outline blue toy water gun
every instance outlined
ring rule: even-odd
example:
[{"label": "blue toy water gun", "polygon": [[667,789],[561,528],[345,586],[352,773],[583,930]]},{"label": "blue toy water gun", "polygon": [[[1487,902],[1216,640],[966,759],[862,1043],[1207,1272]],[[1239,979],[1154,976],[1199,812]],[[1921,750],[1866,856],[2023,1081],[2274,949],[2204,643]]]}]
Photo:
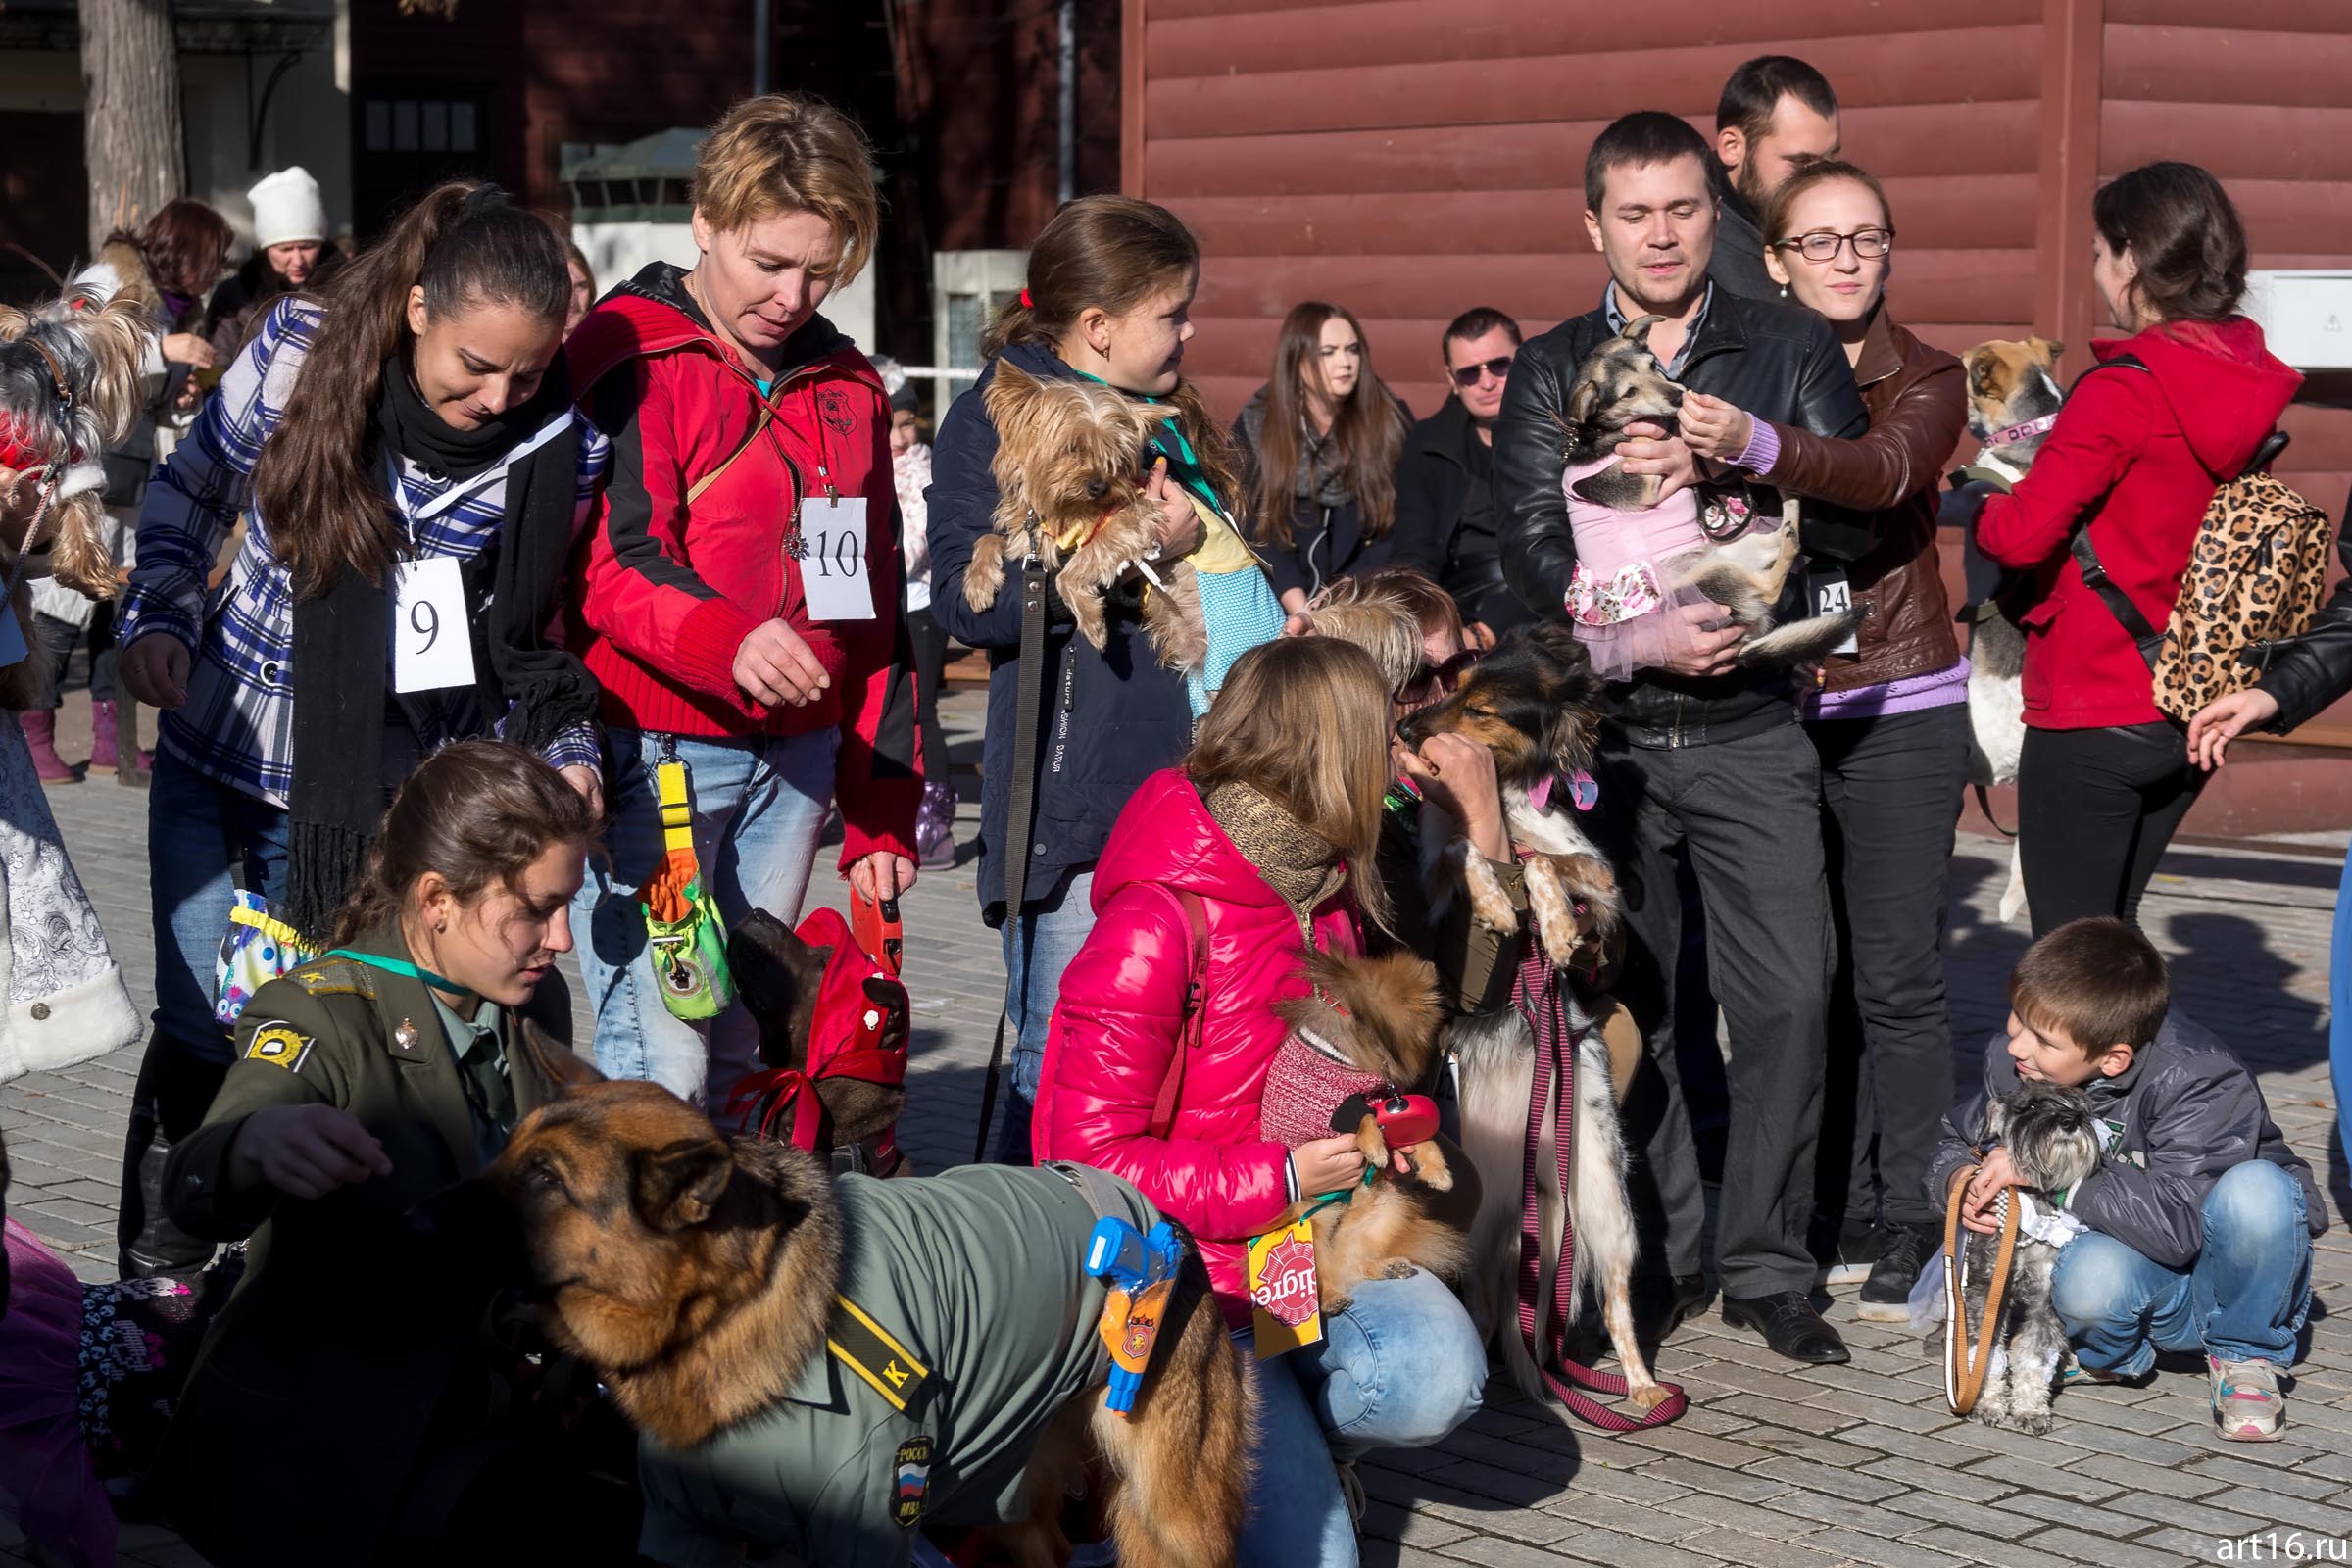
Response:
[{"label": "blue toy water gun", "polygon": [[1120,1218],[1103,1216],[1090,1235],[1085,1261],[1086,1272],[1110,1284],[1098,1330],[1113,1359],[1105,1403],[1114,1414],[1130,1415],[1150,1364],[1152,1348],[1185,1252],[1180,1233],[1167,1221],[1158,1222],[1148,1235]]}]

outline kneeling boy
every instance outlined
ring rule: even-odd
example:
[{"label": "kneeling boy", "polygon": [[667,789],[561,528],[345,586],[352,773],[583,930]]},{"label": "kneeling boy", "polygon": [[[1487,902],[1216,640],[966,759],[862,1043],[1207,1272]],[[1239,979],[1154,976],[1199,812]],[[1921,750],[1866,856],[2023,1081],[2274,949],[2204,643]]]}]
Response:
[{"label": "kneeling boy", "polygon": [[[2325,1204],[2308,1164],[2289,1150],[2249,1071],[2214,1034],[2172,1008],[2164,961],[2144,937],[2112,918],[2089,918],[2063,925],[2031,946],[2011,979],[2006,1047],[1987,1046],[1982,1090],[1951,1109],[1926,1182],[1932,1199],[1943,1203],[1986,1138],[1986,1102],[2031,1080],[2081,1088],[2106,1130],[2101,1166],[2062,1201],[2088,1230],[2064,1247],[2052,1281],[2052,1299],[2077,1355],[2067,1381],[2116,1381],[2148,1373],[2159,1350],[2202,1352],[2210,1368],[2213,1419],[2225,1439],[2260,1441],[2278,1438],[2284,1411],[2278,1377],[2290,1365],[2311,1299],[2312,1241],[2328,1227]],[[1988,1152],[1963,1198],[1963,1223],[1984,1234],[1997,1229],[1992,1200],[2017,1178],[2005,1148]]]}]

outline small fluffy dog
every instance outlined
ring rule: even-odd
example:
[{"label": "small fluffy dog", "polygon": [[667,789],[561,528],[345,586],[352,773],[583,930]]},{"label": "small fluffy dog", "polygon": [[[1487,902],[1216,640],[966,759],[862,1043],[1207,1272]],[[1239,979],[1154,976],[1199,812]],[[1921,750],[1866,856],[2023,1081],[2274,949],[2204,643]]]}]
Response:
[{"label": "small fluffy dog", "polygon": [[[13,574],[19,553],[52,546],[51,570],[60,581],[92,598],[112,598],[120,583],[103,537],[103,453],[123,439],[137,416],[150,329],[141,300],[122,296],[108,303],[95,289],[75,288],[28,311],[0,306],[0,468],[8,471],[0,481],[0,558]],[[16,691],[7,675],[0,678],[8,707],[29,707],[41,694]],[[36,677],[41,662],[26,659],[10,675]],[[21,583],[12,609],[28,625]],[[47,492],[46,509],[35,522],[33,513]]]},{"label": "small fluffy dog", "polygon": [[[2013,486],[2029,471],[2066,398],[2055,371],[2065,345],[2043,337],[1990,341],[1975,346],[1962,357],[1969,397],[1969,430],[1983,445],[1978,457],[1955,477],[1961,481],[1991,477]],[[1969,651],[1970,782],[1982,790],[2015,781],[2023,742],[2022,670],[2025,638],[2014,597],[1992,590],[1974,608]],[[2010,881],[2000,900],[1999,914],[2004,923],[2014,918],[2026,900],[2021,865],[2013,849]]]},{"label": "small fluffy dog", "polygon": [[[1570,484],[1570,498],[1618,512],[1646,511],[1659,506],[1660,477],[1626,473],[1622,461],[1608,462],[1629,424],[1646,420],[1672,425],[1686,390],[1671,379],[1646,345],[1649,332],[1663,318],[1653,315],[1637,318],[1591,353],[1577,370],[1559,425],[1566,436],[1563,458],[1571,469],[1607,462],[1608,466]],[[1846,640],[1869,612],[1866,606],[1777,626],[1776,609],[1800,552],[1793,501],[1784,506],[1781,527],[1769,532],[1753,531],[1659,562],[1665,590],[1691,589],[1725,608],[1733,621],[1748,632],[1737,655],[1745,663],[1816,662]],[[1697,496],[1686,490],[1673,503],[1694,509],[1682,521],[1694,518]]]},{"label": "small fluffy dog", "polygon": [[1146,565],[1157,544],[1157,510],[1136,482],[1146,445],[1174,411],[1135,401],[1106,386],[1078,380],[1041,379],[1001,359],[984,399],[1001,443],[991,469],[1000,493],[992,534],[981,539],[964,573],[964,597],[975,612],[994,604],[1008,573],[1034,551],[1055,575],[1055,587],[1083,635],[1099,650],[1107,642],[1104,599],[1128,569],[1141,564],[1158,586],[1146,597],[1144,623],[1155,656],[1168,668],[1191,672],[1203,667],[1208,640],[1195,570],[1184,561]]},{"label": "small fluffy dog", "polygon": [[[1318,1207],[1313,1214],[1318,1285],[1324,1312],[1344,1310],[1355,1286],[1366,1279],[1404,1276],[1417,1267],[1449,1280],[1460,1278],[1469,1259],[1469,1238],[1479,1200],[1480,1182],[1455,1146],[1441,1136],[1394,1149],[1408,1170],[1396,1172],[1378,1113],[1380,1102],[1427,1083],[1437,1060],[1446,1013],[1431,963],[1407,952],[1369,957],[1318,952],[1307,959],[1310,994],[1279,1004],[1275,1011],[1292,1027],[1266,1078],[1268,1102],[1308,1104],[1329,1117],[1298,1128],[1316,1134],[1350,1133],[1366,1159],[1372,1180],[1348,1200]],[[1326,1112],[1332,1092],[1317,1093],[1317,1085],[1335,1082],[1356,1090]]]},{"label": "small fluffy dog", "polygon": [[[1966,1232],[1961,1307],[1994,1356],[1972,1413],[1984,1424],[2038,1435],[2050,1430],[2052,1387],[2069,1344],[2065,1330],[2050,1300],[2050,1284],[2059,1249],[2020,1229],[1998,1324],[1982,1323],[1999,1247],[1999,1236]],[[2027,1083],[1986,1106],[1987,1139],[2005,1145],[2026,1190],[2046,1203],[2052,1194],[2071,1190],[2097,1169],[2101,1153],[2098,1127],[2082,1091],[2045,1083]],[[2003,1200],[2018,1203],[2026,1193],[2012,1190]]]},{"label": "small fluffy dog", "polygon": [[[1553,622],[1510,632],[1450,697],[1400,721],[1398,739],[1414,748],[1436,733],[1457,733],[1486,747],[1494,757],[1510,837],[1525,859],[1529,897],[1544,954],[1558,968],[1592,973],[1615,935],[1622,914],[1615,875],[1577,821],[1598,726],[1602,685],[1572,632]],[[1514,1378],[1532,1398],[1544,1398],[1543,1382],[1518,1332],[1515,1307],[1525,1152],[1534,1077],[1535,1039],[1523,1017],[1509,1008],[1490,1017],[1457,1019],[1448,1035],[1456,1063],[1464,1150],[1484,1191],[1473,1231],[1465,1302],[1490,1341],[1498,1339]],[[1574,1087],[1574,1144],[1569,1192],[1558,1191],[1551,1123],[1543,1130],[1537,1176],[1545,1308],[1556,1273],[1563,1215],[1574,1222],[1573,1287],[1593,1286],[1634,1406],[1649,1410],[1669,1396],[1652,1378],[1636,1337],[1629,1290],[1638,1244],[1625,1187],[1625,1152],[1607,1045],[1599,1029],[1586,1029],[1579,1045]],[[1496,930],[1517,930],[1517,914],[1485,861],[1457,836],[1427,866],[1435,905],[1467,895],[1476,917]]]}]

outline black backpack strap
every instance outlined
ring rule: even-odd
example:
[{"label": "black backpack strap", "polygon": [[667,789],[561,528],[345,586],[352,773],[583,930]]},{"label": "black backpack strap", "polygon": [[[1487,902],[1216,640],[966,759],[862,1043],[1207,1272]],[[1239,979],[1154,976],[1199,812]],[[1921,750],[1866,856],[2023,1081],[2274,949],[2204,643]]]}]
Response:
[{"label": "black backpack strap", "polygon": [[[2153,627],[2107,572],[2088,535],[2088,520],[2077,527],[2069,539],[2069,549],[2084,583],[2098,597],[2135,644],[2144,662],[2153,671],[2166,634]],[[2083,379],[2103,369],[2130,369],[2152,374],[2145,363],[2131,353],[2120,353],[2096,362],[2078,376],[2075,386],[2078,391]]]}]

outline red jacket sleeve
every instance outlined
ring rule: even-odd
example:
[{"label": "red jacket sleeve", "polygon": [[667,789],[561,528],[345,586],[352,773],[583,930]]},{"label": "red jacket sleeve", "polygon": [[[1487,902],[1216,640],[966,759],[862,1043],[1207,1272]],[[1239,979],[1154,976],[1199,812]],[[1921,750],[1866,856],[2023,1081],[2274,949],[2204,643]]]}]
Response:
[{"label": "red jacket sleeve", "polygon": [[[1152,1114],[1182,1037],[1192,953],[1190,926],[1172,895],[1154,885],[1131,885],[1115,893],[1063,975],[1049,1037],[1033,1139],[1039,1159],[1067,1159],[1101,1168],[1131,1182],[1153,1203],[1205,1240],[1230,1241],[1262,1232],[1289,1208],[1287,1149],[1268,1142],[1220,1144],[1151,1135]],[[1178,1108],[1202,1086],[1201,1063],[1190,1063]],[[1207,998],[1212,1039],[1217,996]]]},{"label": "red jacket sleeve", "polygon": [[2125,369],[2084,375],[2076,386],[2028,473],[2010,495],[1988,498],[1975,526],[1978,547],[2000,564],[2023,568],[2037,566],[2062,553],[2082,513],[2110,491],[2147,444],[2158,393],[2151,374]]},{"label": "red jacket sleeve", "polygon": [[[873,439],[866,487],[866,564],[876,611],[872,621],[848,623],[835,783],[844,820],[843,871],[866,855],[882,850],[912,858],[925,761],[921,757],[911,642],[904,620],[900,527],[894,470],[888,446],[889,409],[877,391],[866,426]],[[930,762],[945,777],[946,759]]]},{"label": "red jacket sleeve", "polygon": [[640,359],[614,368],[600,381],[587,401],[592,421],[612,440],[612,471],[592,510],[581,618],[634,658],[674,674],[699,692],[723,700],[752,720],[764,720],[769,710],[743,692],[732,675],[735,651],[760,621],[732,604],[686,564],[684,476],[676,442],[678,414],[653,362]]}]

